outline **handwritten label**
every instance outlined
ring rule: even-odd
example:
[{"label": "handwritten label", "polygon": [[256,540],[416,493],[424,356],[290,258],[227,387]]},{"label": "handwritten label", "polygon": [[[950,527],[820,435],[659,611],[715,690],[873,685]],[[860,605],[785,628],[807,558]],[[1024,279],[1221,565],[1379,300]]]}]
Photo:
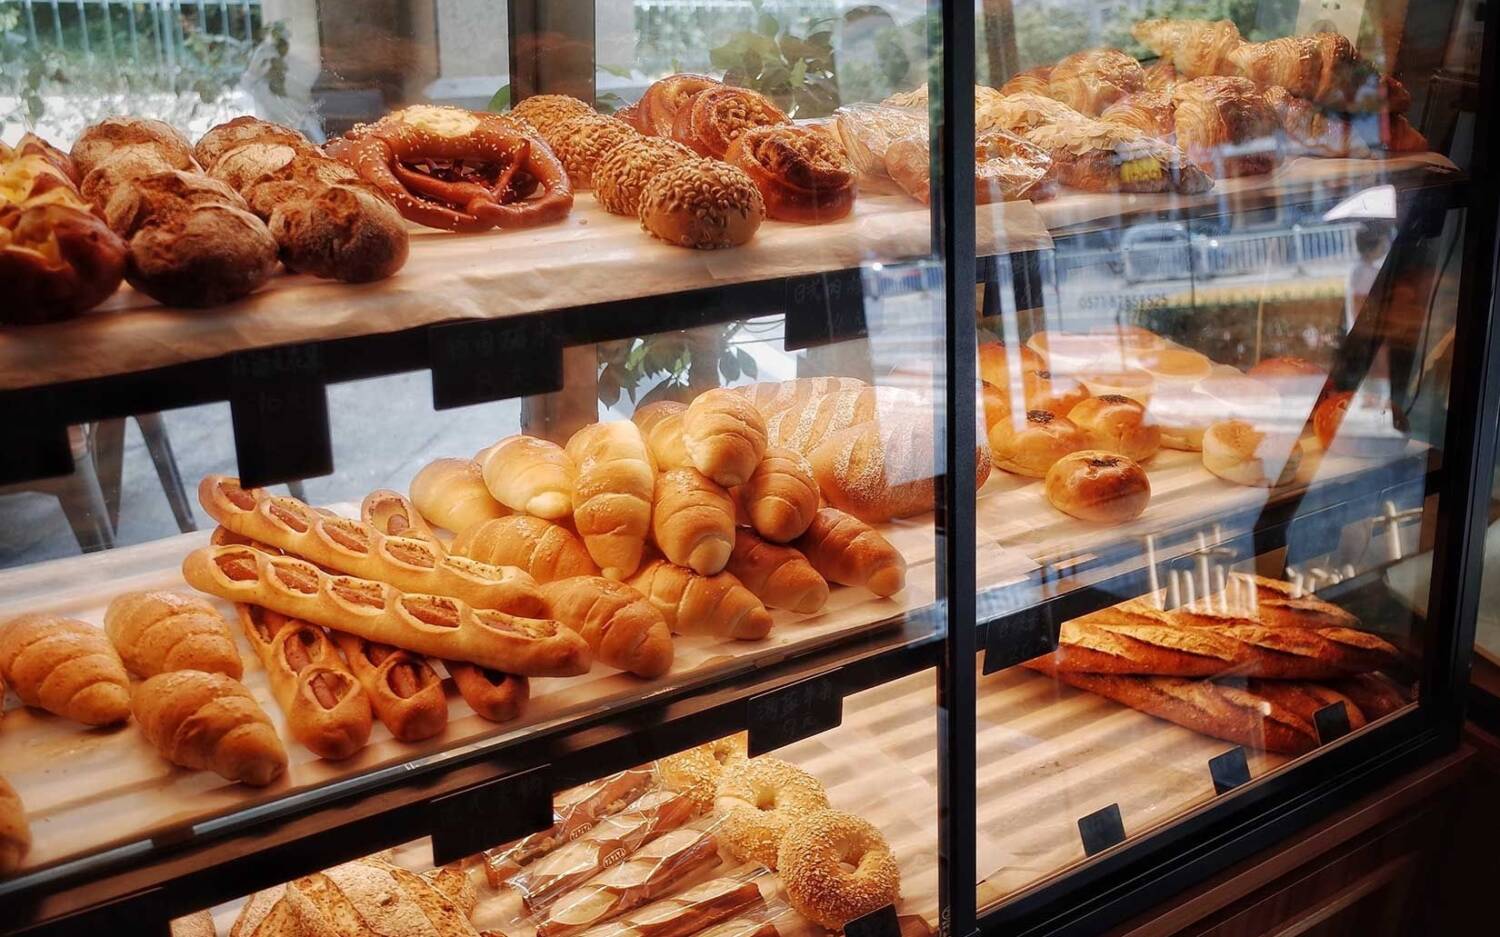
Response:
[{"label": "handwritten label", "polygon": [[539,767],[477,785],[430,801],[431,835],[435,865],[443,865],[534,833],[549,829],[554,823],[552,782],[546,766]]},{"label": "handwritten label", "polygon": [[858,268],[828,273],[787,278],[786,283],[784,342],[786,350],[798,350],[867,336],[862,273]]},{"label": "handwritten label", "polygon": [[230,403],[239,478],[249,488],[329,474],[334,471],[326,394],[319,346],[308,344],[239,352],[230,357],[231,384]]},{"label": "handwritten label", "polygon": [[1125,833],[1121,811],[1117,802],[1079,819],[1077,824],[1086,855],[1091,856],[1108,849],[1124,841]]},{"label": "handwritten label", "polygon": [[434,408],[439,410],[559,391],[563,382],[562,346],[542,318],[527,318],[463,321],[432,326],[428,334]]},{"label": "handwritten label", "polygon": [[1208,764],[1211,778],[1217,795],[1222,795],[1250,781],[1250,773],[1246,753],[1243,747],[1237,746],[1209,760]]},{"label": "handwritten label", "polygon": [[749,754],[754,757],[838,726],[842,720],[842,698],[829,675],[819,675],[752,698],[748,702]]},{"label": "handwritten label", "polygon": [[1351,729],[1347,710],[1344,703],[1336,702],[1323,707],[1315,712],[1315,724],[1321,744],[1327,744],[1349,734]]}]

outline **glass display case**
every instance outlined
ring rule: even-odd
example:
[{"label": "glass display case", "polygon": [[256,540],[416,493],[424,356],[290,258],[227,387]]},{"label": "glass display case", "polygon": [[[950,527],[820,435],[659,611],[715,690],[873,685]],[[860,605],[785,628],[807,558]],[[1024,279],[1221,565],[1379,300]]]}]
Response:
[{"label": "glass display case", "polygon": [[128,919],[153,934],[501,933],[517,937],[770,937],[1095,932],[1457,740],[1496,427],[1490,295],[1497,204],[1479,112],[1494,40],[1471,5],[1122,4],[659,0],[0,2],[0,409],[11,438],[0,463],[0,931],[67,936]]}]

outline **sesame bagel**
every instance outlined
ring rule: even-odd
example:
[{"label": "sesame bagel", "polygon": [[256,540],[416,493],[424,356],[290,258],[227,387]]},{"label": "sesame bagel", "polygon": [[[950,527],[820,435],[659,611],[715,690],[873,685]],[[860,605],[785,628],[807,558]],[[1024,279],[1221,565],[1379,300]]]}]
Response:
[{"label": "sesame bagel", "polygon": [[726,768],[744,762],[747,757],[747,738],[745,733],[738,733],[665,757],[658,764],[658,776],[663,786],[672,791],[687,794],[704,812],[713,808],[719,780]]},{"label": "sesame bagel", "polygon": [[643,137],[624,142],[609,151],[595,168],[592,177],[594,197],[605,210],[613,214],[638,217],[641,197],[647,183],[661,171],[696,156],[684,145],[668,139],[656,137]]},{"label": "sesame bagel", "polygon": [[724,818],[720,837],[734,858],[759,862],[773,869],[777,867],[778,848],[786,831],[797,818],[812,811],[827,810],[829,803],[822,784],[810,774],[780,759],[763,757],[742,762],[726,768],[720,778],[715,808]]},{"label": "sesame bagel", "polygon": [[866,820],[840,811],[825,810],[798,817],[782,838],[776,864],[790,905],[805,917],[834,932],[840,931],[847,923],[897,901],[900,896],[900,873],[895,859],[881,832]]}]

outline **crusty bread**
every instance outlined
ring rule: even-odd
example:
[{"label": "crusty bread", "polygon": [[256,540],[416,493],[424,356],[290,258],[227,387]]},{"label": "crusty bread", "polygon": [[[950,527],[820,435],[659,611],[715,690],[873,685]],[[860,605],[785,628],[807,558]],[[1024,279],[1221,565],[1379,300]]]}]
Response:
[{"label": "crusty bread", "polygon": [[881,596],[892,595],[904,588],[906,567],[905,559],[881,534],[864,522],[835,508],[824,508],[818,512],[808,530],[792,544],[806,557],[815,570],[831,582],[864,587]]},{"label": "crusty bread", "polygon": [[812,469],[806,458],[794,450],[781,447],[769,447],[758,467],[736,493],[745,517],[758,534],[773,542],[786,543],[801,535],[811,523],[819,506],[820,494]]},{"label": "crusty bread", "polygon": [[0,877],[10,874],[19,868],[30,849],[31,838],[24,807],[18,795],[4,778],[0,776]]},{"label": "crusty bread", "polygon": [[286,886],[285,901],[292,934],[325,937],[479,937],[460,902],[436,887],[428,878],[372,857],[351,862],[294,880]]},{"label": "crusty bread", "polygon": [[133,714],[146,737],[164,758],[180,766],[200,770],[211,770],[227,779],[256,786],[268,785],[282,774],[287,766],[287,755],[268,717],[243,685],[223,675],[187,670],[155,675],[136,688],[132,701]]},{"label": "crusty bread", "polygon": [[727,562],[734,543],[735,529],[735,510],[733,500],[725,490],[694,468],[681,468],[664,472],[656,478],[651,523],[652,541],[670,561],[706,576],[720,572]]},{"label": "crusty bread", "polygon": [[673,659],[671,632],[661,612],[637,590],[623,583],[598,576],[586,575],[549,582],[542,587],[553,616],[578,632],[589,644],[597,659],[610,666],[647,678],[655,678],[667,672]]},{"label": "crusty bread", "polygon": [[25,705],[40,708],[71,720],[94,726],[109,725],[125,721],[130,715],[129,683],[125,668],[103,631],[81,621],[53,615],[34,614],[21,616],[0,624],[0,675]]},{"label": "crusty bread", "polygon": [[665,560],[656,559],[645,563],[628,582],[650,600],[662,613],[673,633],[687,635],[704,634],[743,640],[759,640],[769,634],[773,621],[763,604],[734,576],[726,572],[707,577]]},{"label": "crusty bread", "polygon": [[480,466],[486,486],[498,502],[515,511],[553,520],[571,517],[574,506],[574,489],[577,471],[575,463],[562,448],[549,441],[525,435],[515,435],[501,440],[484,452]]},{"label": "crusty bread", "polygon": [[578,430],[569,440],[564,453],[576,468],[573,498],[573,520],[587,550],[606,578],[620,580],[634,572],[641,560],[652,517],[655,464],[638,427],[627,420],[591,424]]},{"label": "crusty bread", "polygon": [[561,525],[528,515],[518,514],[481,523],[465,529],[450,545],[454,553],[486,563],[520,568],[542,583],[575,576],[600,574],[582,542],[572,531]]},{"label": "crusty bread", "polygon": [[457,533],[484,521],[504,516],[510,513],[489,493],[477,464],[469,459],[442,458],[425,465],[413,478],[409,490],[411,500],[424,519],[432,525]]},{"label": "crusty bread", "polygon": [[765,419],[752,403],[741,394],[720,388],[707,391],[695,398],[683,415],[681,438],[694,467],[718,484],[727,487],[743,484],[759,464],[767,446],[767,429]]},{"label": "crusty bread", "polygon": [[222,673],[236,680],[243,675],[243,666],[227,623],[211,604],[198,597],[163,591],[123,593],[112,599],[105,613],[104,628],[128,669],[142,678],[163,672],[188,669]]},{"label": "crusty bread", "polygon": [[826,603],[829,593],[828,583],[798,550],[793,547],[766,541],[750,530],[742,528],[737,531],[734,549],[726,569],[769,607],[789,609],[800,613],[809,614],[819,611]]}]

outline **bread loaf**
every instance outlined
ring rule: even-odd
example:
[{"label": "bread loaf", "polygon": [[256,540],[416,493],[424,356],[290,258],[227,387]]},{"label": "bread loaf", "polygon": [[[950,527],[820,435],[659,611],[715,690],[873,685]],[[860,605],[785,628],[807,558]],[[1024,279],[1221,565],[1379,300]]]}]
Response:
[{"label": "bread loaf", "polygon": [[490,493],[484,482],[479,466],[471,460],[446,458],[429,463],[413,477],[410,488],[411,500],[424,519],[432,525],[457,533],[484,521],[502,517],[509,513]]},{"label": "bread loaf", "polygon": [[576,468],[573,498],[573,520],[587,550],[606,578],[620,580],[634,572],[640,562],[651,521],[655,465],[638,428],[632,421],[613,421],[584,426],[571,437],[564,452]]},{"label": "bread loaf", "polygon": [[790,609],[799,613],[810,614],[821,610],[828,600],[829,590],[827,582],[796,548],[766,541],[747,528],[736,531],[735,546],[726,569],[769,607]]},{"label": "bread loaf", "polygon": [[855,378],[839,377],[813,377],[781,381],[766,381],[734,388],[735,392],[743,395],[756,407],[769,422],[773,414],[793,409],[802,409],[815,400],[844,391],[855,392],[869,387],[866,383]]},{"label": "bread loaf", "polygon": [[637,590],[623,583],[598,576],[584,575],[546,583],[542,588],[552,615],[577,632],[586,640],[597,659],[610,666],[647,678],[659,677],[670,669],[673,657],[671,633],[660,611]]},{"label": "bread loaf", "polygon": [[0,877],[8,875],[19,869],[30,849],[31,839],[24,807],[18,795],[4,778],[0,776]]},{"label": "bread loaf", "polygon": [[733,501],[725,490],[694,468],[681,468],[664,472],[656,478],[651,520],[652,541],[670,561],[704,575],[713,575],[724,568],[733,547],[735,531],[735,513]]},{"label": "bread loaf", "polygon": [[150,677],[163,672],[187,669],[221,673],[234,679],[242,677],[243,666],[227,624],[217,610],[203,599],[170,592],[126,592],[112,599],[105,613],[104,628],[128,669],[141,677]]},{"label": "bread loaf", "polygon": [[182,767],[212,771],[229,780],[257,786],[267,786],[287,769],[287,756],[270,721],[243,685],[223,675],[187,670],[154,675],[136,688],[132,701],[134,715],[146,737],[164,758]]},{"label": "bread loaf", "polygon": [[813,568],[830,582],[867,588],[878,596],[890,596],[904,588],[906,567],[905,559],[883,536],[861,520],[834,508],[824,508],[819,511],[807,531],[792,544],[806,557]]},{"label": "bread loaf", "polygon": [[762,603],[733,576],[726,572],[705,576],[663,560],[653,560],[644,564],[628,582],[650,600],[662,614],[674,634],[703,634],[742,640],[760,640],[769,634],[773,621]]},{"label": "bread loaf", "polygon": [[590,576],[599,574],[582,541],[566,527],[528,515],[519,514],[481,523],[465,529],[451,544],[453,552],[485,563],[518,567],[542,583],[578,576]]},{"label": "bread loaf", "polygon": [[659,471],[693,466],[682,438],[682,424],[687,405],[674,401],[659,401],[637,409],[632,416],[632,420],[640,429],[654,458]]},{"label": "bread loaf", "polygon": [[290,910],[285,899],[287,886],[283,884],[253,893],[246,901],[230,928],[229,937],[285,937],[296,932],[296,923],[292,920]]},{"label": "bread loaf", "polygon": [[682,879],[700,869],[712,867],[719,862],[718,843],[710,833],[692,829],[677,829],[669,832],[646,844],[625,861],[604,871],[585,883],[559,897],[537,925],[537,937],[569,937],[617,915],[666,894]]},{"label": "bread loaf", "polygon": [[448,724],[448,707],[440,679],[424,659],[407,651],[369,641],[351,634],[334,631],[332,637],[342,653],[350,670],[365,689],[375,714],[396,739],[406,742],[421,741],[441,733]]},{"label": "bread loaf", "polygon": [[460,695],[475,713],[488,721],[502,723],[518,718],[523,712],[529,697],[529,679],[524,676],[504,673],[466,663],[448,661],[445,665]]},{"label": "bread loaf", "polygon": [[752,909],[763,907],[764,899],[756,882],[732,878],[715,878],[659,900],[585,932],[585,937],[689,937],[694,934],[705,933],[704,928]]},{"label": "bread loaf", "polygon": [[0,677],[11,687],[23,703],[87,725],[101,726],[124,722],[130,715],[129,683],[125,668],[103,631],[81,621],[43,613],[16,617],[0,625]]},{"label": "bread loaf", "polygon": [[726,487],[744,484],[759,463],[767,446],[766,420],[745,396],[726,389],[713,389],[698,395],[683,414],[682,427],[683,444],[694,467],[718,484]]},{"label": "bread loaf", "polygon": [[292,927],[288,933],[324,937],[479,937],[460,902],[436,887],[428,878],[373,858],[348,863],[292,881],[286,888],[285,902]]},{"label": "bread loaf", "polygon": [[[931,414],[921,409],[894,411],[877,420],[867,421],[831,435],[813,448],[808,456],[817,485],[827,503],[870,523],[882,523],[895,518],[912,516],[934,510],[937,458],[933,443]],[[976,450],[976,487],[983,486],[991,471],[989,448],[981,444]]]},{"label": "bread loaf", "polygon": [[737,493],[745,517],[760,536],[777,543],[786,543],[801,535],[811,523],[819,507],[820,492],[811,467],[806,458],[794,450],[777,446],[768,448],[760,464]]},{"label": "bread loaf", "polygon": [[577,468],[573,461],[562,448],[548,441],[524,435],[515,435],[501,440],[482,454],[481,469],[485,484],[496,499],[511,510],[553,520],[568,518],[572,515]]}]

